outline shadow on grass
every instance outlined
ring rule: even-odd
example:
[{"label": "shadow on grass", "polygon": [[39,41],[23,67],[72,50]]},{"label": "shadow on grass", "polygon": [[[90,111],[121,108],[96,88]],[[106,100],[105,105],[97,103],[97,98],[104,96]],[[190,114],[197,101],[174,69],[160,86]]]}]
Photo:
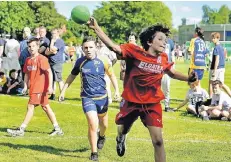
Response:
[{"label": "shadow on grass", "polygon": [[59,148],[51,147],[53,146],[39,145],[24,145],[20,144],[4,143],[0,143],[0,146],[4,146],[14,149],[18,150],[21,149],[27,149],[43,152],[56,155],[63,156],[75,157],[82,158],[86,158],[86,157],[71,155],[67,155],[63,153],[65,153],[84,152],[88,151],[90,149],[83,147],[85,148],[81,148],[76,150],[68,150]]}]

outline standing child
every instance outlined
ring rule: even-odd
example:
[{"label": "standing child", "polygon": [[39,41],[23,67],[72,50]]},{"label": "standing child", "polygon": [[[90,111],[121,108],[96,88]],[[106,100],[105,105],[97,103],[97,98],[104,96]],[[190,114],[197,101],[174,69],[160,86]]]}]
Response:
[{"label": "standing child", "polygon": [[190,74],[193,71],[197,74],[199,82],[199,87],[200,85],[200,80],[202,80],[204,74],[204,70],[206,67],[205,59],[208,52],[209,52],[206,46],[204,39],[203,30],[201,28],[197,27],[195,29],[195,38],[192,39],[190,43],[189,51],[191,55],[191,61],[189,71]]},{"label": "standing child", "polygon": [[24,82],[24,86],[23,93],[25,93],[29,88],[29,101],[27,107],[27,112],[23,122],[19,128],[15,129],[7,129],[8,134],[12,136],[24,136],[25,130],[27,126],[31,120],[33,116],[34,110],[36,106],[41,105],[54,127],[54,129],[50,134],[51,136],[58,135],[63,135],[63,131],[62,130],[59,126],[55,115],[50,106],[48,100],[48,94],[52,94],[52,74],[47,58],[38,52],[39,48],[39,39],[35,38],[33,38],[28,41],[28,49],[31,55],[31,56],[27,58],[23,70],[25,74]]},{"label": "standing child", "polygon": [[[88,124],[88,136],[89,142],[91,146],[91,151],[90,160],[94,161],[98,161],[98,154],[97,148],[102,149],[106,140],[105,133],[108,126],[108,96],[106,88],[105,74],[107,74],[111,81],[115,89],[115,94],[118,99],[119,95],[119,91],[117,81],[112,69],[112,65],[107,57],[102,55],[97,55],[96,42],[94,38],[89,36],[89,37],[84,38],[82,45],[85,56],[84,56],[77,60],[75,65],[67,79],[59,97],[59,101],[63,101],[65,94],[66,90],[71,84],[79,73],[81,77],[81,91],[82,105]],[[98,139],[97,138],[97,132],[99,126]]]},{"label": "standing child", "polygon": [[225,66],[225,58],[224,49],[221,45],[219,41],[220,39],[220,34],[218,32],[214,32],[211,34],[212,40],[212,41],[215,45],[215,47],[213,51],[212,61],[210,69],[210,77],[209,88],[209,92],[210,98],[212,95],[212,81],[216,80],[220,80],[222,84],[222,87],[227,94],[231,97],[231,92],[228,86],[224,84]]}]

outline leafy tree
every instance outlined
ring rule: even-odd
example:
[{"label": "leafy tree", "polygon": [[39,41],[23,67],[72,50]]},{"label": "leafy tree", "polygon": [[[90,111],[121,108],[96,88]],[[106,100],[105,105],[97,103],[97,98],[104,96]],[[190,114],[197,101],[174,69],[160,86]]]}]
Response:
[{"label": "leafy tree", "polygon": [[1,32],[5,32],[9,33],[11,32],[20,31],[26,26],[29,24],[32,26],[34,25],[35,21],[35,17],[30,7],[29,7],[27,2],[9,1],[4,1],[0,2],[0,26]]},{"label": "leafy tree", "polygon": [[113,1],[109,2],[102,2],[100,7],[94,11],[93,15],[97,20],[100,26],[104,27],[103,28],[114,41],[118,43],[124,43],[126,40],[126,36],[132,31],[138,33],[144,28],[153,24],[160,23],[170,27],[172,26],[172,16],[171,12],[167,6],[163,2],[147,1],[136,2],[134,1]]},{"label": "leafy tree", "polygon": [[58,13],[55,7],[55,6],[54,2],[52,2],[46,1],[48,2],[40,1],[31,1],[33,2],[28,2],[29,5],[33,11],[35,16],[35,21],[37,26],[44,26],[49,30],[51,30],[53,28],[57,28],[61,26],[62,24],[66,24],[67,22],[66,18],[62,15]]},{"label": "leafy tree", "polygon": [[217,24],[225,24],[229,23],[229,17],[230,11],[227,5],[222,5],[218,12],[219,16],[216,17],[215,22]]},{"label": "leafy tree", "polygon": [[203,12],[202,22],[200,23],[205,24],[226,24],[231,22],[230,10],[227,5],[222,5],[218,11],[215,9],[211,9],[208,5],[204,5],[202,8]]}]

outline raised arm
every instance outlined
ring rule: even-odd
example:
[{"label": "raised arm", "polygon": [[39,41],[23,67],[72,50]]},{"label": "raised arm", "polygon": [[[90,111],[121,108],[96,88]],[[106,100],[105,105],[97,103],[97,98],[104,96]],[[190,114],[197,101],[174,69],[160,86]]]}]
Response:
[{"label": "raised arm", "polygon": [[88,22],[88,24],[89,28],[93,29],[97,35],[108,48],[116,53],[118,59],[119,58],[122,56],[122,52],[120,46],[112,42],[112,41],[103,31],[99,26],[97,23],[97,22],[92,16]]}]

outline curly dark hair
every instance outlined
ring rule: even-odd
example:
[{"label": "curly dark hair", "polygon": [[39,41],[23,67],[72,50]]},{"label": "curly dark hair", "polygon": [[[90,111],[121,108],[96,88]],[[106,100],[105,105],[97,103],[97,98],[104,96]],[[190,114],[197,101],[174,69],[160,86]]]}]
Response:
[{"label": "curly dark hair", "polygon": [[146,43],[149,42],[151,43],[156,35],[157,32],[163,32],[167,37],[170,33],[170,32],[169,28],[165,27],[161,24],[155,24],[157,25],[153,25],[145,29],[140,33],[139,37],[141,44],[146,51],[149,49],[149,45]]}]

